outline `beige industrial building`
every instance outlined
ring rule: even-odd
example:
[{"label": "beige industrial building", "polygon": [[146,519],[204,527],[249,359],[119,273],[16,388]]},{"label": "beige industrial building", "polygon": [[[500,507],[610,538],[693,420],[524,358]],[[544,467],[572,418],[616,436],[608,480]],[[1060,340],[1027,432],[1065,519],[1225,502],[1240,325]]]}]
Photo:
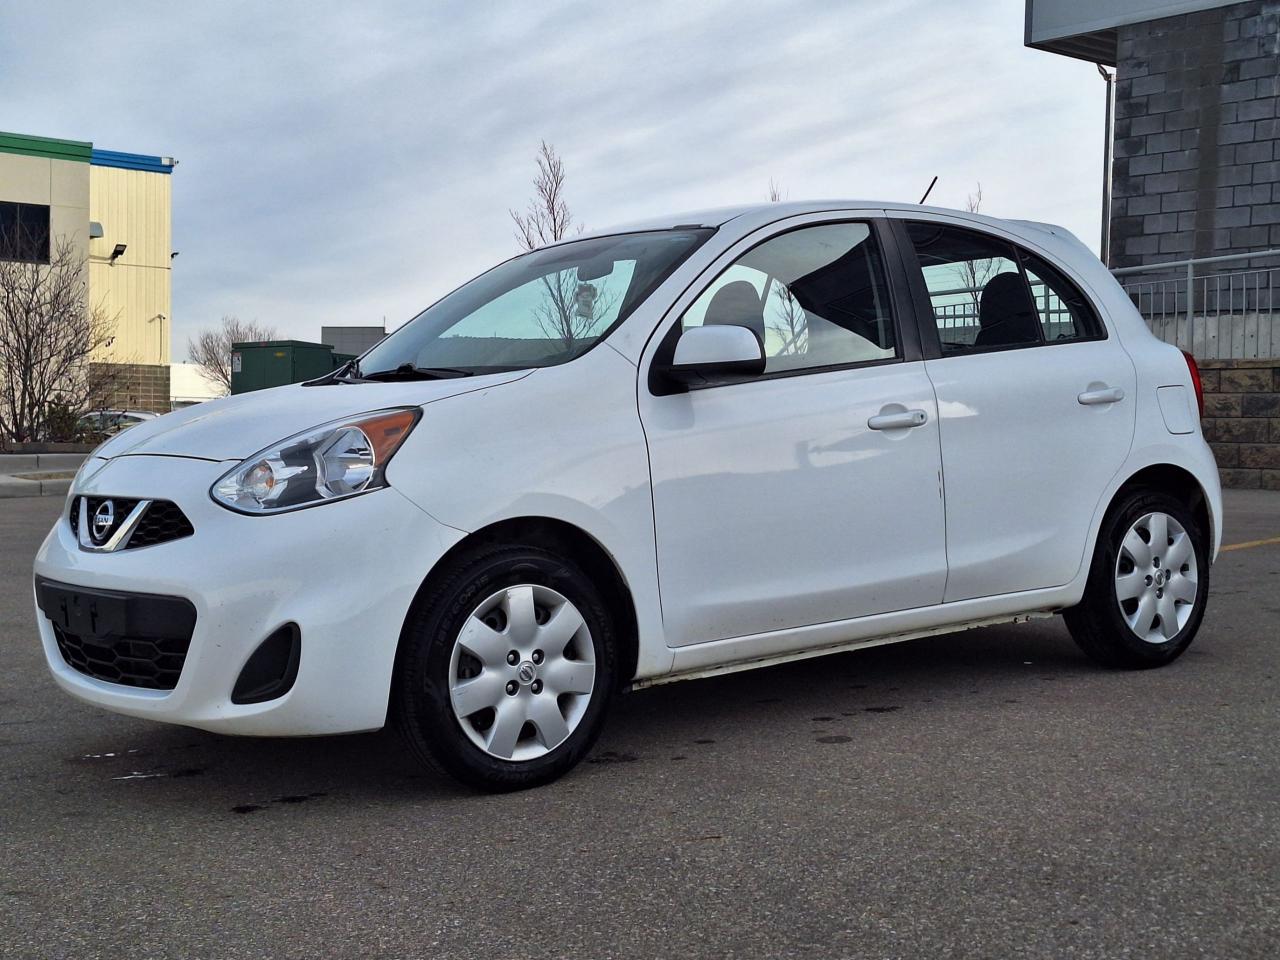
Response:
[{"label": "beige industrial building", "polygon": [[68,239],[87,262],[87,293],[89,306],[103,312],[113,332],[94,358],[95,363],[111,364],[110,395],[101,398],[105,406],[163,412],[170,409],[171,266],[171,176],[176,162],[170,158],[103,150],[89,143],[0,132],[0,223],[16,221],[46,238],[45,263],[49,246]]}]

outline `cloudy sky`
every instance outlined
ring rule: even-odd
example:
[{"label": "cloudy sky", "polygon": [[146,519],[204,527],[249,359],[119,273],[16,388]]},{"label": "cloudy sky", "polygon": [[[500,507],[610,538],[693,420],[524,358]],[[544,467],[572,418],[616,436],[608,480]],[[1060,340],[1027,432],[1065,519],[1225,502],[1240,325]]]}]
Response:
[{"label": "cloudy sky", "polygon": [[174,178],[173,359],[184,359],[187,335],[229,313],[273,323],[283,335],[316,340],[321,324],[400,324],[428,302],[515,250],[508,210],[526,203],[539,138],[552,142],[565,160],[572,212],[591,229],[657,214],[766,199],[771,178],[790,199],[852,197],[915,201],[935,173],[940,179],[929,202],[958,207],[981,182],[984,212],[1062,223],[1097,248],[1104,87],[1092,65],[1023,48],[1023,0],[682,0],[628,4],[524,2],[95,3],[44,0],[0,9],[0,130],[91,141],[103,148],[177,157]]}]

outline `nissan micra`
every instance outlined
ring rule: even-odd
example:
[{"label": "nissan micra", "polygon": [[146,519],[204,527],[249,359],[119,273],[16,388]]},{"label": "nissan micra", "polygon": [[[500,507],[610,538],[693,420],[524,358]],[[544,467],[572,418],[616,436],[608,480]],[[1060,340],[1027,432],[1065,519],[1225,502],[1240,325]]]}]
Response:
[{"label": "nissan micra", "polygon": [[1189,646],[1201,622],[1222,522],[1217,467],[1199,429],[1200,382],[1193,359],[1156,339],[1101,262],[1063,228],[918,206],[813,201],[682,215],[553,244],[501,263],[435,303],[352,363],[311,382],[213,401],[144,422],[104,443],[85,463],[34,564],[38,633],[56,684],[77,698],[119,713],[227,733],[271,736],[337,734],[397,725],[420,760],[475,787],[504,790],[543,783],[574,767],[593,746],[618,691],[989,624],[1060,614],[1086,654],[1109,668],[1167,665]]}]

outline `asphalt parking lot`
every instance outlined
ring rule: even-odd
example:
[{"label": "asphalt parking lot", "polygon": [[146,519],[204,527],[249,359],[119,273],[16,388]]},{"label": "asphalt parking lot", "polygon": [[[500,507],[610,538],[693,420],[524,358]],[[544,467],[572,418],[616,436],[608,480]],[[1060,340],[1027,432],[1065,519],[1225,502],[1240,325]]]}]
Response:
[{"label": "asphalt parking lot", "polygon": [[[30,611],[30,561],[61,499],[0,500],[0,956],[5,957],[1216,957],[1275,957],[1280,931],[1280,542],[1225,551],[1214,569],[1210,606],[1197,644],[1170,669],[1120,674],[1096,669],[1075,649],[1059,620],[974,631],[624,696],[591,761],[556,785],[512,796],[474,796],[417,770],[391,734],[293,741],[233,739],[106,714],[65,698],[46,675]],[[1280,493],[1228,492],[1225,544],[1280,537]]]}]

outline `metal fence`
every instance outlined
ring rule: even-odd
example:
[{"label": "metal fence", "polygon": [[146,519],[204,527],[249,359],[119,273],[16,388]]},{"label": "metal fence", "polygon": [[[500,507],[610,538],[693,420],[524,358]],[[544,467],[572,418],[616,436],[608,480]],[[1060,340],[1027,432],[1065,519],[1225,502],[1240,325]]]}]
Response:
[{"label": "metal fence", "polygon": [[1115,275],[1157,337],[1194,354],[1198,359],[1280,358],[1280,249],[1251,253],[1185,260],[1113,270]]},{"label": "metal fence", "polygon": [[[964,286],[930,292],[935,320],[942,344],[973,345],[979,331],[979,305],[982,287]],[[1033,280],[1031,288],[1046,340],[1074,336],[1075,328],[1069,309],[1046,283]]]}]

